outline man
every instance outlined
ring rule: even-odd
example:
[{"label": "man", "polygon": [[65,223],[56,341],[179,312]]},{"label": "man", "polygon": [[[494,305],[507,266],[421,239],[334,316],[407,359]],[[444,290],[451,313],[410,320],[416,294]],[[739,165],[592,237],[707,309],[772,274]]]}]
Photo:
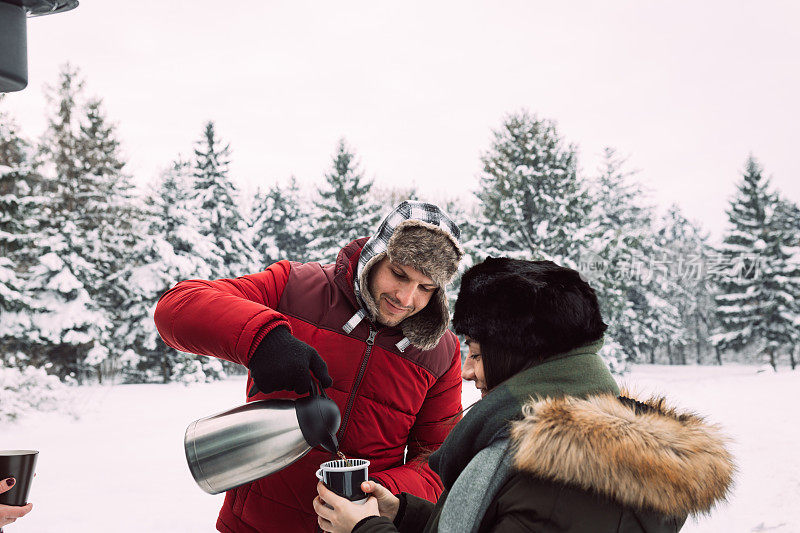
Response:
[{"label": "man", "polygon": [[[210,355],[245,365],[249,370],[247,390],[254,394],[247,401],[271,398],[295,398],[310,391],[312,373],[339,408],[343,419],[336,437],[345,456],[371,460],[370,477],[396,494],[404,491],[435,502],[442,490],[441,481],[426,463],[414,459],[440,446],[461,407],[460,349],[457,337],[447,329],[449,315],[445,288],[455,274],[462,255],[458,228],[437,206],[416,202],[404,202],[385,218],[372,238],[355,240],[342,249],[334,265],[281,261],[256,274],[235,279],[183,281],[162,296],[155,311],[155,323],[165,343],[181,351]],[[316,493],[315,469],[331,455],[315,448],[303,458],[275,474],[228,492],[216,526],[222,532],[277,532],[316,531],[318,518],[311,505]]]}]

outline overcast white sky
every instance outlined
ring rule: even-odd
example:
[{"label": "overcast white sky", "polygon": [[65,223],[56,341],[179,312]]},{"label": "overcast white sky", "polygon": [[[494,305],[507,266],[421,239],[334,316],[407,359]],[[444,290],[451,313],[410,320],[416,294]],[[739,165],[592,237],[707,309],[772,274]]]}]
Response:
[{"label": "overcast white sky", "polygon": [[640,169],[639,180],[652,191],[651,203],[665,207],[674,201],[718,237],[726,223],[725,209],[748,153],[753,152],[785,195],[800,202],[800,161],[795,147],[800,135],[800,7],[794,1],[636,1],[364,2],[157,0],[85,0],[72,12],[28,20],[29,88],[9,95],[6,104],[30,136],[38,136],[44,129],[42,85],[55,82],[59,66],[68,60],[83,70],[89,93],[103,98],[108,115],[118,124],[131,172],[143,183],[180,153],[188,155],[206,120],[215,119],[220,135],[232,144],[234,177],[248,188],[275,183],[293,174],[304,184],[320,183],[339,137],[344,135],[359,154],[364,169],[381,187],[415,184],[427,194],[452,196],[474,190],[481,167],[479,157],[506,113],[524,108],[557,122],[564,138],[579,145],[583,169],[594,172],[604,145],[629,155],[630,167]]}]

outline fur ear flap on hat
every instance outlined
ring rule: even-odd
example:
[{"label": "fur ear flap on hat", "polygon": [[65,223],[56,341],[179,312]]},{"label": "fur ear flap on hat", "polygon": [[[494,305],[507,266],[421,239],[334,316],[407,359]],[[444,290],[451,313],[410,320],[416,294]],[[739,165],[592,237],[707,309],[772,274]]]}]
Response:
[{"label": "fur ear flap on hat", "polygon": [[369,277],[372,270],[378,263],[386,257],[386,251],[373,256],[359,273],[359,283],[362,288],[361,293],[361,297],[371,320],[378,316],[379,311],[377,303],[373,297],[369,288]]},{"label": "fur ear flap on hat", "polygon": [[468,335],[480,343],[488,343],[508,352],[528,355],[531,359],[542,360],[599,339],[607,327],[603,322],[595,292],[580,276],[577,271],[560,266],[550,261],[529,261],[490,257],[466,271],[462,277],[460,290],[455,306],[453,325],[456,333]]}]

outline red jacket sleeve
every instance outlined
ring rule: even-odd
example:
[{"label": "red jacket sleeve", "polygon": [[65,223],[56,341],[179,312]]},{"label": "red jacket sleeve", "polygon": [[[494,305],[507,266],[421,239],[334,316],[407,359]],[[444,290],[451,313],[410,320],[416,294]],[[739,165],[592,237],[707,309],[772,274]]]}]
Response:
[{"label": "red jacket sleeve", "polygon": [[275,310],[287,282],[291,267],[289,261],[282,261],[272,265],[262,272],[234,279],[204,280],[190,280],[181,282],[161,296],[156,307],[154,318],[156,326],[164,342],[171,347],[184,352],[213,356],[244,365],[248,363],[253,351],[268,332],[280,325],[290,327],[287,319]]},{"label": "red jacket sleeve", "polygon": [[406,464],[381,472],[371,473],[370,477],[389,489],[394,494],[405,492],[435,502],[443,490],[443,486],[437,474],[432,471],[427,462],[428,456],[440,446],[454,425],[460,420],[462,387],[460,349],[457,343],[450,367],[430,389],[417,416],[409,437],[407,459]]}]

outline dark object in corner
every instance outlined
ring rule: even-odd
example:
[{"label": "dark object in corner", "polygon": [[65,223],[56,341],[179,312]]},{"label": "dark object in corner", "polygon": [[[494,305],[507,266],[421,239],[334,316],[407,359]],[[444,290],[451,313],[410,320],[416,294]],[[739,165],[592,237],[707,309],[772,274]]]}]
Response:
[{"label": "dark object in corner", "polygon": [[27,52],[27,34],[26,17],[40,16],[74,9],[78,4],[78,0],[0,0],[0,92],[11,92],[23,90],[28,85]]}]

